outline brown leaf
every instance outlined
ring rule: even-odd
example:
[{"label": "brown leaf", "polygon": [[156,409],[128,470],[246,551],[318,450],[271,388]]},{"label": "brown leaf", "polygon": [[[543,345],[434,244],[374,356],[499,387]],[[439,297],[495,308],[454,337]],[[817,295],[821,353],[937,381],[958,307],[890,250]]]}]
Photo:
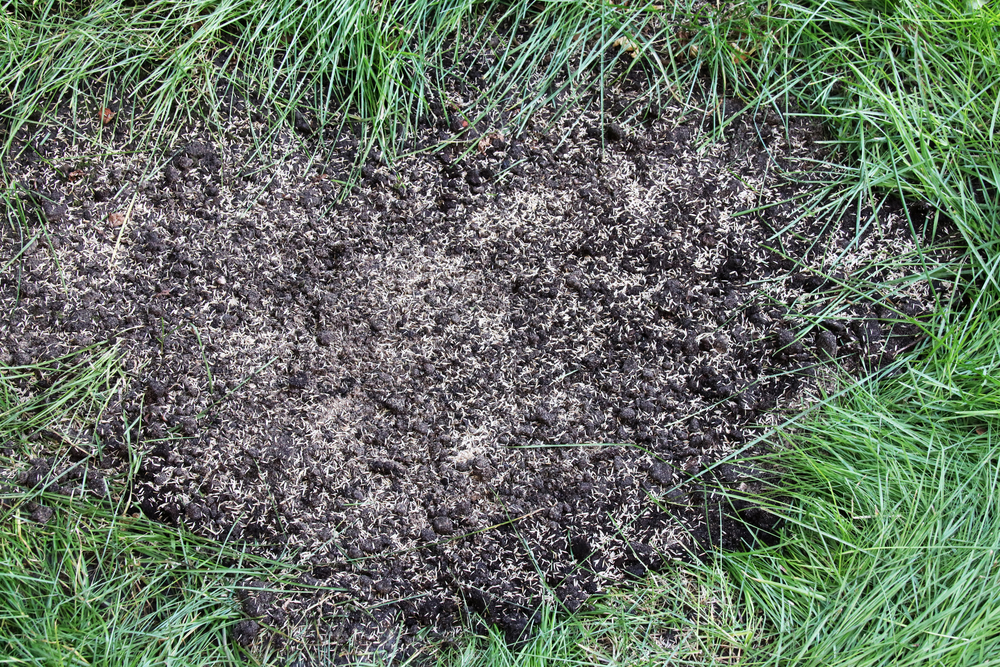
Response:
[{"label": "brown leaf", "polygon": [[493,132],[485,135],[481,138],[478,144],[478,149],[481,153],[485,153],[486,151],[491,145],[494,140],[503,140],[503,134],[498,132]]},{"label": "brown leaf", "polygon": [[102,108],[101,115],[101,120],[103,125],[107,125],[113,120],[116,115],[117,114],[108,108]]},{"label": "brown leaf", "polygon": [[733,50],[731,57],[733,64],[739,64],[745,62],[750,56],[754,54],[755,50],[753,47],[748,50],[743,49],[735,43],[729,43]]}]

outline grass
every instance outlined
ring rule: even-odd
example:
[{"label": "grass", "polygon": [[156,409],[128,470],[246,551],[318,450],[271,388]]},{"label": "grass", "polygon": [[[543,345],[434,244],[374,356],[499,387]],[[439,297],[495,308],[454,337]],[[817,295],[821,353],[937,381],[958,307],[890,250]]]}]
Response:
[{"label": "grass", "polygon": [[928,228],[914,228],[925,235],[951,228],[962,238],[964,254],[952,276],[959,299],[941,300],[925,348],[891,379],[871,379],[851,387],[804,422],[778,433],[772,462],[786,473],[773,508],[787,520],[785,538],[778,547],[720,557],[746,604],[766,618],[770,635],[757,646],[751,661],[756,664],[851,665],[994,665],[1000,654],[1000,522],[997,511],[1000,350],[997,344],[1000,298],[997,282],[1000,154],[994,132],[999,118],[1000,57],[996,37],[1000,22],[996,10],[945,2],[854,2],[781,3],[772,9],[772,41],[760,46],[758,102],[775,104],[790,99],[828,123],[847,170],[836,198],[816,199],[806,212],[838,216],[852,203],[871,201],[887,194],[933,207]]},{"label": "grass", "polygon": [[[626,6],[604,0],[563,0],[558,2],[458,0],[414,0],[396,3],[343,0],[322,3],[234,0],[161,0],[133,3],[120,0],[27,2],[13,0],[0,12],[0,35],[6,47],[0,53],[0,112],[9,130],[0,151],[5,156],[17,129],[27,122],[44,123],[53,104],[60,100],[78,113],[96,119],[107,106],[119,114],[114,125],[123,124],[147,141],[183,121],[210,117],[219,106],[219,83],[224,82],[275,110],[278,121],[288,118],[301,106],[315,110],[320,127],[341,128],[352,123],[363,135],[367,147],[378,145],[390,156],[412,133],[417,121],[431,112],[468,114],[471,121],[488,113],[505,117],[500,126],[522,126],[534,110],[556,98],[576,98],[608,83],[607,74],[641,70],[650,82],[650,98],[666,95],[665,85],[678,79],[677,57],[671,49],[673,21],[651,3]],[[615,42],[623,39],[649,56],[635,59]],[[691,7],[677,7],[676,18],[693,16]],[[484,56],[481,71],[469,71],[473,59]]]},{"label": "grass", "polygon": [[841,400],[828,405],[803,428],[783,434],[789,446],[775,457],[787,474],[776,509],[791,526],[781,546],[724,558],[748,603],[770,620],[772,630],[763,664],[843,665],[994,664],[1000,659],[1000,521],[996,489],[1000,473],[1000,389],[997,299],[982,310],[957,317],[920,359],[908,365],[901,376],[881,382],[872,380],[851,389]]},{"label": "grass", "polygon": [[[8,497],[0,528],[0,595],[5,602],[0,609],[0,659],[5,664],[64,665],[241,664],[248,661],[230,635],[231,627],[241,620],[239,606],[233,599],[233,582],[261,572],[260,568],[233,564],[225,551],[140,519],[118,515],[101,508],[81,508],[81,503],[69,504],[64,499],[35,496]],[[28,518],[27,508],[37,501],[58,509],[43,527]]]},{"label": "grass", "polygon": [[442,655],[439,664],[454,667],[492,667],[580,665],[730,665],[738,663],[760,637],[762,630],[758,619],[747,616],[731,597],[735,589],[722,569],[706,567],[691,569],[681,568],[668,574],[652,576],[646,585],[635,590],[612,592],[584,611],[569,617],[546,610],[535,634],[522,645],[509,645],[500,633],[491,633],[485,640],[470,642]]},{"label": "grass", "polygon": [[801,105],[823,119],[830,128],[845,165],[852,170],[843,181],[852,185],[854,197],[876,191],[894,194],[905,200],[926,202],[940,213],[932,222],[945,218],[953,222],[962,234],[972,257],[983,268],[997,258],[996,211],[999,179],[996,130],[1000,117],[1000,83],[997,79],[1000,56],[996,34],[1000,24],[995,8],[969,12],[961,2],[894,2],[883,11],[865,3],[829,2],[803,5],[788,3],[779,7],[774,39],[757,65],[757,75],[768,84],[757,95],[762,102],[793,98]]},{"label": "grass", "polygon": [[[1000,514],[998,510],[1000,386],[1000,147],[995,136],[1000,113],[1000,15],[996,6],[937,0],[810,0],[739,4],[726,12],[702,12],[680,2],[668,7],[591,1],[482,3],[456,0],[371,3],[102,2],[7,3],[0,17],[0,113],[12,135],[25,122],[40,122],[58,98],[87,114],[128,93],[139,103],[121,111],[138,132],[211,112],[222,74],[287,114],[308,101],[324,125],[362,124],[370,143],[391,152],[402,145],[419,118],[435,107],[504,113],[514,127],[542,104],[592,93],[633,66],[647,78],[650,102],[663,95],[700,103],[695,74],[706,76],[709,91],[741,95],[754,106],[815,115],[830,128],[837,177],[803,203],[803,214],[837,218],[890,195],[934,211],[926,223],[913,216],[914,232],[929,238],[952,231],[962,240],[962,255],[949,275],[958,298],[941,299],[922,351],[899,365],[897,375],[858,382],[775,436],[771,462],[786,473],[770,504],[786,520],[782,543],[745,554],[720,554],[713,563],[598,601],[592,610],[569,618],[547,614],[536,637],[513,648],[496,635],[466,642],[436,658],[444,665],[657,664],[987,665],[1000,661]],[[242,565],[190,536],[120,516],[107,505],[41,498],[59,509],[44,527],[24,519],[35,496],[7,493],[0,526],[0,653],[14,664],[206,662],[233,664],[248,659],[225,636],[236,618],[232,582],[264,564]],[[110,357],[91,356],[79,368],[67,359],[40,400],[30,399],[19,386],[35,368],[0,371],[1,437],[29,448],[28,435],[41,429],[77,432],[99,412],[116,377]],[[476,94],[459,106],[442,89],[490,39],[494,62],[481,79],[465,81]],[[634,59],[613,44],[624,36],[643,54]],[[872,220],[857,217],[858,238]],[[706,115],[719,109],[709,96]]]},{"label": "grass", "polygon": [[[234,584],[254,577],[285,578],[281,565],[255,560],[222,545],[153,522],[128,510],[123,480],[109,479],[105,497],[83,502],[71,499],[66,492],[86,493],[87,475],[69,482],[70,475],[48,475],[30,489],[0,488],[0,647],[0,665],[146,665],[161,664],[192,665],[256,663],[230,637],[231,628],[244,618],[234,597]],[[0,369],[0,441],[5,442],[4,469],[12,470],[27,457],[54,454],[54,470],[71,467],[69,441],[84,464],[92,464],[102,456],[99,441],[81,434],[96,423],[122,385],[115,350],[91,349],[33,366]],[[62,493],[52,493],[49,482],[60,484]]]}]

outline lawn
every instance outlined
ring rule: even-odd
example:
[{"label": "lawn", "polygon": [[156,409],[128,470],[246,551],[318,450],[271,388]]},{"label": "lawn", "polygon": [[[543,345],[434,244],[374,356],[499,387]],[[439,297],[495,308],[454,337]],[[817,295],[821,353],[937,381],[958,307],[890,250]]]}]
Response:
[{"label": "lawn", "polygon": [[[7,470],[0,510],[0,655],[8,664],[268,664],[286,659],[423,664],[990,664],[1000,660],[1000,524],[997,519],[1000,288],[998,284],[1000,57],[997,52],[1000,15],[992,4],[947,2],[782,2],[711,6],[588,2],[214,3],[196,2],[7,3],[0,18],[0,76],[5,235],[33,234],[24,211],[43,204],[11,176],[19,139],[45,128],[73,137],[76,125],[45,125],[54,118],[89,118],[92,132],[126,132],[132,151],[156,151],[174,145],[188,123],[220,123],[221,90],[233,90],[267,110],[255,127],[253,160],[265,156],[283,131],[358,139],[337,177],[347,198],[370,156],[383,166],[413,158],[421,126],[459,92],[474,114],[453,118],[459,133],[487,120],[514,137],[541,117],[556,126],[567,110],[584,108],[627,127],[655,108],[694,108],[708,147],[747,118],[773,116],[793,135],[798,122],[822,122],[830,156],[795,191],[793,220],[835,221],[857,231],[845,247],[861,246],[880,217],[863,214],[866,206],[893,206],[914,237],[928,243],[867,277],[826,275],[838,286],[832,308],[872,302],[920,334],[916,349],[827,372],[802,410],[775,412],[777,424],[729,454],[751,469],[776,471],[767,483],[727,487],[723,503],[761,505],[780,519],[775,540],[670,565],[588,600],[575,614],[561,593],[548,595],[519,642],[508,627],[468,620],[465,633],[442,636],[425,630],[414,645],[353,648],[349,641],[317,631],[308,642],[280,627],[281,597],[321,586],[306,569],[289,560],[256,554],[147,516],[126,488],[146,468],[138,427],[109,438],[94,430],[143,369],[123,366],[115,344],[83,340],[72,354],[46,360],[7,358],[0,374],[0,454]],[[243,387],[213,377],[200,329],[183,333],[197,343],[208,385],[206,412]],[[916,284],[928,285],[933,313],[909,313],[898,296]],[[3,260],[3,289],[17,290],[18,254]],[[113,454],[123,461],[106,474],[80,463]],[[468,71],[468,57],[490,51],[492,66]],[[624,81],[632,103],[604,109]],[[23,465],[24,453],[39,450],[56,459]],[[44,224],[31,240],[55,248]],[[809,265],[792,251],[784,248],[792,270]],[[597,143],[615,143],[617,130],[605,131]]]}]

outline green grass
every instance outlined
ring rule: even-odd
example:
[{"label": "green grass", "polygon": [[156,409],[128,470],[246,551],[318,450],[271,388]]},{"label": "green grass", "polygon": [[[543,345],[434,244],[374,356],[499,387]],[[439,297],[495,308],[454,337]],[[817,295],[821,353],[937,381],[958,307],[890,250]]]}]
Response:
[{"label": "green grass", "polygon": [[534,635],[522,645],[509,645],[498,632],[480,641],[468,641],[456,649],[442,654],[439,664],[454,667],[491,667],[583,665],[733,665],[742,660],[760,638],[763,630],[758,619],[745,614],[732,597],[735,590],[726,574],[717,567],[681,568],[664,575],[653,575],[645,585],[636,589],[611,592],[574,616],[561,615],[547,609]]},{"label": "green grass", "polygon": [[761,648],[765,664],[839,665],[996,664],[1000,659],[1000,502],[997,492],[1000,465],[1000,302],[995,297],[979,311],[953,319],[944,334],[898,378],[861,383],[800,428],[783,433],[788,447],[774,458],[787,474],[775,509],[788,520],[787,539],[779,547],[724,558],[746,600],[771,622],[770,638]]},{"label": "green grass", "polygon": [[[248,661],[230,635],[230,628],[242,618],[233,596],[233,584],[241,579],[261,572],[261,568],[234,565],[224,550],[143,520],[55,498],[6,496],[10,506],[0,517],[0,594],[0,664],[67,665],[241,664]],[[44,502],[57,511],[43,527],[32,522],[26,509],[32,502]]]},{"label": "green grass", "polygon": [[959,299],[940,299],[925,348],[894,377],[859,382],[804,422],[780,432],[772,462],[786,473],[774,507],[788,522],[784,542],[775,548],[721,557],[747,604],[765,618],[771,631],[752,656],[760,664],[871,665],[986,665],[1000,661],[1000,523],[998,510],[1000,385],[998,242],[1000,151],[994,131],[1000,119],[1000,17],[994,7],[973,11],[960,3],[903,1],[884,3],[834,2],[782,3],[772,6],[771,40],[760,47],[758,103],[779,104],[789,99],[826,121],[848,172],[838,184],[839,197],[815,200],[809,212],[837,216],[851,203],[876,200],[888,192],[908,202],[927,202],[936,212],[920,234],[950,228],[962,236],[963,254],[952,276]]},{"label": "green grass", "polygon": [[[31,489],[0,487],[0,665],[195,665],[256,663],[231,638],[230,628],[244,618],[234,597],[234,585],[254,576],[280,582],[286,578],[283,566],[246,557],[238,551],[153,522],[130,511],[122,495],[124,479],[109,478],[109,492],[103,499],[74,500],[64,494],[43,493],[42,484]],[[0,440],[10,452],[0,459],[5,470],[21,470],[27,457],[53,455],[57,468],[71,465],[64,442],[72,442],[88,467],[102,456],[99,444],[81,434],[98,420],[122,385],[115,350],[90,350],[30,367],[0,368]],[[55,480],[65,489],[86,490],[86,477],[77,481]]]},{"label": "green grass", "polygon": [[[489,112],[505,116],[500,126],[521,126],[534,110],[558,97],[576,98],[609,82],[606,75],[640,69],[649,81],[651,99],[668,94],[664,84],[677,81],[679,72],[672,48],[672,25],[692,17],[690,7],[679,7],[669,15],[648,3],[625,6],[605,0],[512,1],[448,0],[295,2],[291,0],[208,0],[125,2],[121,0],[25,2],[14,0],[0,14],[0,116],[6,118],[10,136],[27,121],[46,124],[52,104],[61,99],[78,113],[96,119],[102,108],[133,99],[113,123],[123,124],[147,141],[186,120],[213,116],[218,106],[218,84],[223,77],[240,91],[258,95],[280,120],[303,104],[315,110],[321,126],[340,128],[352,123],[368,146],[379,144],[390,156],[434,105],[475,118]],[[613,43],[623,36],[648,55],[635,59]],[[479,77],[468,74],[470,59],[485,54],[489,59]],[[446,84],[468,84],[468,99],[446,92]],[[0,147],[0,157],[11,147],[9,135]]]},{"label": "green grass", "polygon": [[883,10],[867,2],[839,1],[777,5],[770,43],[761,45],[762,56],[755,70],[764,84],[757,100],[772,103],[791,98],[826,122],[841,153],[841,162],[851,170],[844,180],[856,195],[872,191],[892,193],[907,201],[925,201],[957,225],[975,262],[983,268],[996,261],[997,255],[998,158],[997,126],[1000,121],[1000,39],[1000,16],[995,8],[971,12],[960,2],[893,2]]}]

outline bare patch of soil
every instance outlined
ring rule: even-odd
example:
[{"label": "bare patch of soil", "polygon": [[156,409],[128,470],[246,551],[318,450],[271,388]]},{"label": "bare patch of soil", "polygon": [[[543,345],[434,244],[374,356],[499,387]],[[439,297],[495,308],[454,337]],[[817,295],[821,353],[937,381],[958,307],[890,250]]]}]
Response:
[{"label": "bare patch of soil", "polygon": [[[792,198],[804,190],[779,176],[824,155],[819,128],[803,120],[739,116],[715,144],[678,108],[656,109],[643,125],[620,127],[584,110],[512,138],[443,110],[413,146],[453,139],[452,147],[386,165],[372,158],[346,202],[337,203],[335,179],[347,173],[357,142],[320,136],[303,114],[262,160],[252,139],[264,121],[238,100],[220,128],[191,126],[164,161],[132,148],[126,124],[103,127],[61,116],[62,130],[18,137],[19,155],[6,169],[26,191],[27,226],[4,223],[0,261],[12,263],[0,278],[2,362],[20,366],[108,339],[116,342],[137,382],[110,409],[94,435],[106,456],[94,464],[119,472],[136,452],[143,460],[129,488],[137,512],[309,566],[298,596],[247,595],[239,640],[252,641],[260,623],[301,629],[318,618],[326,640],[374,642],[429,626],[448,631],[470,610],[515,636],[529,626],[540,599],[549,592],[574,611],[590,594],[714,546],[733,547],[754,539],[712,492],[719,485],[753,490],[757,473],[727,463],[703,474],[786,408],[809,400],[821,365],[833,357],[850,370],[879,365],[915,341],[916,328],[897,320],[927,310],[927,285],[884,299],[857,300],[807,328],[802,303],[820,313],[835,287],[914,247],[902,208],[886,204],[866,233],[858,237],[853,220],[840,226],[798,223],[793,202],[738,217],[739,212]],[[743,505],[734,510],[765,533],[774,526],[770,514]],[[46,462],[37,460],[22,482],[44,478]],[[767,247],[804,257],[805,269]]]}]

